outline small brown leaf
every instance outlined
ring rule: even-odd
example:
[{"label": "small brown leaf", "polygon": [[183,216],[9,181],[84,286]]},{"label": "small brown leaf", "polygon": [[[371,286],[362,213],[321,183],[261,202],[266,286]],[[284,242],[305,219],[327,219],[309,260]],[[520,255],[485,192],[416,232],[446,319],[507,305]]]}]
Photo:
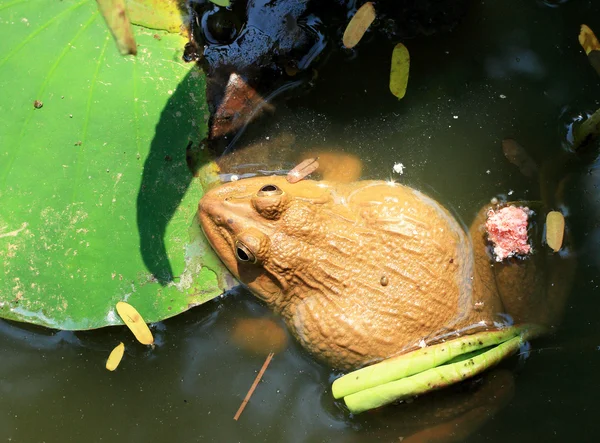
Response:
[{"label": "small brown leaf", "polygon": [[343,36],[343,45],[347,48],[352,48],[358,44],[367,30],[374,20],[376,16],[376,13],[372,2],[367,2],[360,7],[350,21],[347,26]]},{"label": "small brown leaf", "polygon": [[139,342],[146,345],[151,345],[154,341],[152,334],[145,322],[137,310],[132,306],[124,302],[118,302],[116,306],[116,310],[125,323],[133,333]]},{"label": "small brown leaf", "polygon": [[124,354],[124,345],[122,342],[114,348],[111,352],[107,360],[106,365],[106,369],[110,371],[114,371],[118,366]]},{"label": "small brown leaf", "polygon": [[390,90],[394,96],[396,96],[399,100],[403,98],[406,92],[408,82],[410,66],[410,56],[407,48],[402,43],[398,43],[395,47],[392,54],[390,78]]},{"label": "small brown leaf", "polygon": [[286,178],[289,183],[296,183],[300,181],[318,169],[319,166],[318,157],[317,157],[304,160],[291,170],[288,173]]},{"label": "small brown leaf", "polygon": [[555,252],[559,251],[562,245],[564,233],[565,223],[564,217],[561,212],[556,211],[552,211],[547,214],[546,223],[546,241],[549,247],[551,247]]}]

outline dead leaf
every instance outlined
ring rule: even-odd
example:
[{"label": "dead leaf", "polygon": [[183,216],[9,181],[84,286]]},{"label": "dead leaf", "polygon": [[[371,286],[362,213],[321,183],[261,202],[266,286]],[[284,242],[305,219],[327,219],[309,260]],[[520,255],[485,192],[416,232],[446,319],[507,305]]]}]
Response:
[{"label": "dead leaf", "polygon": [[118,366],[121,361],[124,354],[124,345],[122,342],[114,348],[111,352],[107,360],[106,365],[106,369],[110,371],[114,371]]},{"label": "dead leaf", "polygon": [[376,17],[375,9],[372,2],[367,2],[360,7],[347,25],[343,37],[343,45],[347,48],[352,48],[357,45]]},{"label": "dead leaf", "polygon": [[288,173],[286,178],[289,183],[296,183],[307,177],[309,175],[317,170],[319,166],[318,157],[313,157],[315,158],[310,158],[303,161],[291,170]]},{"label": "dead leaf", "polygon": [[549,247],[551,247],[555,252],[559,251],[562,245],[564,234],[565,222],[564,217],[561,212],[556,211],[552,211],[547,214],[546,223],[546,241]]},{"label": "dead leaf", "polygon": [[403,98],[406,92],[408,82],[410,66],[410,57],[408,49],[401,43],[400,43],[395,46],[392,54],[390,80],[390,90],[394,96],[396,96],[399,100]]},{"label": "dead leaf", "polygon": [[235,132],[251,121],[260,116],[264,111],[271,112],[275,109],[273,105],[265,100],[260,93],[256,90],[241,76],[234,72],[230,74],[225,90],[225,93],[222,99],[217,95],[222,89],[215,83],[207,83],[207,99],[209,103],[218,103],[218,107],[211,117],[209,131],[210,133],[209,138],[214,139],[225,136],[229,133]]},{"label": "dead leaf", "polygon": [[502,148],[505,156],[513,165],[517,166],[522,174],[528,177],[534,177],[538,171],[536,163],[519,143],[513,139],[504,139],[502,142]]},{"label": "dead leaf", "polygon": [[137,48],[131,24],[128,18],[126,10],[125,0],[97,0],[99,8],[117,44],[119,50],[122,55],[136,55]]},{"label": "dead leaf", "polygon": [[152,334],[144,320],[135,308],[127,303],[123,302],[118,302],[116,306],[116,310],[125,323],[133,333],[139,342],[146,345],[151,345],[154,341]]}]

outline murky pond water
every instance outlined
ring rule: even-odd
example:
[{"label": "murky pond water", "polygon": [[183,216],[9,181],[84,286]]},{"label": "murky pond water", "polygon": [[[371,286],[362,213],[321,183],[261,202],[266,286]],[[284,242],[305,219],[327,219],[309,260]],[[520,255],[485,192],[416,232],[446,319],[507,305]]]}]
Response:
[{"label": "murky pond water", "polygon": [[[568,123],[578,115],[600,108],[600,81],[576,41],[581,22],[600,32],[600,1],[562,1],[509,0],[478,2],[456,32],[407,42],[413,62],[407,97],[399,103],[388,91],[388,70],[392,43],[373,40],[362,45],[355,59],[338,53],[321,71],[315,87],[305,95],[278,105],[276,113],[261,125],[250,129],[240,142],[251,142],[293,133],[297,149],[334,146],[359,156],[365,163],[363,178],[395,179],[423,190],[454,209],[467,224],[482,204],[495,196],[523,199],[540,198],[539,185],[521,174],[503,155],[500,141],[508,137],[518,140],[538,163],[569,164],[569,157],[563,157]],[[57,332],[0,321],[0,441],[270,441],[274,442],[353,441],[397,441],[406,435],[406,417],[423,413],[415,404],[401,405],[406,416],[388,410],[352,417],[331,398],[330,385],[335,374],[309,357],[293,340],[286,350],[276,355],[239,421],[232,419],[266,356],[247,353],[230,338],[237,319],[272,317],[268,310],[243,289],[153,327],[158,344],[152,351],[135,345],[127,330],[117,328],[81,333]],[[552,337],[533,342],[533,352],[524,363],[515,358],[503,365],[515,375],[515,392],[508,404],[468,436],[462,434],[464,427],[447,429],[466,441],[596,441],[600,437],[598,369],[600,365],[600,253],[599,159],[586,165],[573,162],[558,201],[569,216],[579,267],[562,326]],[[105,358],[117,340],[129,340],[124,362],[116,373],[104,370]],[[391,170],[397,162],[405,165],[403,176]]]}]

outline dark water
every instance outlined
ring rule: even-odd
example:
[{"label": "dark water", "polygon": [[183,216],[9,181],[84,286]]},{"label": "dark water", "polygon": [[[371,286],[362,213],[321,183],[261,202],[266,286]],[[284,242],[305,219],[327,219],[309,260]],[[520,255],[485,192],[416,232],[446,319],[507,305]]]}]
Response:
[{"label": "dark water", "polygon": [[[509,136],[519,141],[539,164],[554,162],[563,165],[565,179],[557,203],[567,212],[579,267],[562,326],[553,336],[534,343],[532,355],[522,364],[515,359],[505,365],[515,377],[515,393],[510,402],[464,440],[472,442],[529,441],[597,441],[600,437],[600,384],[597,376],[600,366],[600,201],[597,187],[600,182],[600,160],[580,161],[564,152],[568,124],[575,116],[600,108],[600,79],[590,66],[577,41],[580,23],[586,23],[600,35],[600,1],[562,1],[511,0],[478,2],[456,33],[406,42],[413,60],[408,94],[400,103],[386,90],[392,43],[374,40],[362,43],[356,59],[341,55],[330,60],[311,93],[278,106],[277,113],[257,129],[248,131],[247,137],[273,137],[284,132],[294,134],[299,149],[335,145],[360,156],[365,163],[364,177],[397,180],[424,190],[452,207],[467,223],[482,204],[494,196],[529,199],[540,198],[539,185],[524,176],[503,157],[500,141]],[[158,342],[154,351],[135,345],[127,332],[118,328],[84,333],[54,332],[0,321],[0,441],[28,442],[103,441],[248,441],[291,442],[400,441],[406,434],[407,418],[388,411],[352,417],[330,398],[332,373],[309,357],[294,343],[275,357],[238,423],[232,418],[264,360],[264,355],[251,355],[234,344],[230,338],[236,319],[270,316],[269,311],[242,290],[153,327]],[[113,374],[104,369],[105,358],[116,341],[125,339],[127,351],[121,367]],[[392,173],[393,164],[401,162],[406,167],[403,176]],[[413,404],[399,406],[410,415]]]}]

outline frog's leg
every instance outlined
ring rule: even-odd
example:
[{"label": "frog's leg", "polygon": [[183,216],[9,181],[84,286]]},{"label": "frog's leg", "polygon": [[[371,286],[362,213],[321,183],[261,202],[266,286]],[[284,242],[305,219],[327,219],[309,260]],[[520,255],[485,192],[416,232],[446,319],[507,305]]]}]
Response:
[{"label": "frog's leg", "polygon": [[[482,380],[482,384],[477,391],[464,393],[461,397],[454,399],[454,417],[415,433],[404,439],[404,443],[423,443],[427,442],[452,443],[462,441],[474,433],[499,411],[507,405],[514,395],[514,377],[508,370],[496,370]],[[441,418],[441,411],[436,411],[436,415]],[[451,404],[446,404],[448,410]]]},{"label": "frog's leg", "polygon": [[[438,443],[450,443],[463,441],[475,432],[510,402],[514,395],[514,377],[510,371],[496,368],[480,380],[468,381],[452,389],[437,391],[427,395],[418,397],[412,401],[389,408],[381,408],[371,412],[368,416],[368,434],[370,440],[385,441],[399,441],[413,443],[433,442]],[[359,432],[350,438],[349,443],[366,441],[365,435]],[[362,416],[357,416],[353,419],[360,422]]]},{"label": "frog's leg", "polygon": [[[564,246],[562,251],[555,253],[542,241],[543,228],[547,211],[539,204],[513,202],[509,205],[526,206],[534,210],[534,215],[529,218],[534,227],[529,229],[532,248],[531,254],[524,258],[510,258],[496,263],[490,253],[485,224],[488,211],[495,207],[490,204],[482,207],[471,226],[470,231],[475,259],[474,292],[477,297],[484,299],[499,296],[505,311],[498,314],[509,314],[515,324],[529,323],[551,327],[556,325],[560,320],[573,278],[575,267],[575,259]],[[564,243],[568,245],[568,235]]]}]

